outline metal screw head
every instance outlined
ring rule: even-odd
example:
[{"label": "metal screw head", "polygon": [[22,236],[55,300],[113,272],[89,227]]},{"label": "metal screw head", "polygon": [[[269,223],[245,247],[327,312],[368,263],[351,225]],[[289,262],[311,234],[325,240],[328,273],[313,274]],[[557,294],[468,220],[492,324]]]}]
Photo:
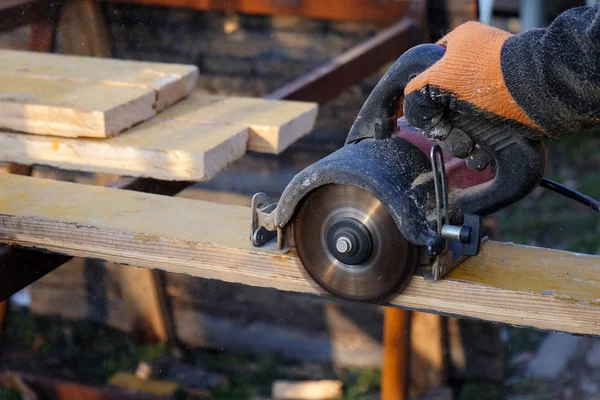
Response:
[{"label": "metal screw head", "polygon": [[336,250],[341,253],[347,253],[352,251],[352,243],[348,237],[343,236],[339,238],[338,238],[336,242]]}]

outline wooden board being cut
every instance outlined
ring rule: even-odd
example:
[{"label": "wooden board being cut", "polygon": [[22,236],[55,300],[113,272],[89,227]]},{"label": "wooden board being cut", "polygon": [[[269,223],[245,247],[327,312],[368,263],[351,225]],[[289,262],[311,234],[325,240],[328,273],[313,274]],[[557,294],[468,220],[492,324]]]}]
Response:
[{"label": "wooden board being cut", "polygon": [[0,65],[2,65],[0,76],[15,79],[23,77],[46,79],[61,82],[75,82],[85,84],[99,84],[111,86],[123,86],[133,88],[149,89],[155,91],[155,100],[154,107],[158,112],[188,95],[194,88],[198,79],[198,71],[197,67],[190,65],[171,64],[76,56],[72,56],[21,51],[0,50]]},{"label": "wooden board being cut", "polygon": [[[230,206],[187,199],[175,198],[19,176],[2,175],[0,182],[0,242],[44,249],[80,257],[98,258],[119,263],[154,268],[206,278],[289,291],[326,295],[305,272],[294,252],[283,255],[270,246],[258,249],[250,246],[249,235],[250,208]],[[442,281],[431,283],[416,275],[404,293],[388,301],[389,305],[522,326],[600,336],[600,257],[504,243],[488,242],[483,247],[480,255],[467,260]]]},{"label": "wooden board being cut", "polygon": [[[154,117],[114,137],[100,140],[91,138],[68,138],[0,132],[0,160],[28,165],[47,165],[64,169],[106,173],[170,180],[200,181],[208,179],[249,150],[278,154],[302,136],[310,132],[315,123],[318,105],[312,103],[266,100],[254,98],[226,98],[195,93]],[[98,86],[99,90],[116,90],[128,93],[145,89],[123,87]],[[83,118],[74,118],[73,123],[90,120]],[[93,96],[89,102],[101,99]],[[45,129],[46,125],[40,124],[38,129]],[[27,120],[16,118],[15,122]],[[76,83],[68,83],[78,87]]]}]

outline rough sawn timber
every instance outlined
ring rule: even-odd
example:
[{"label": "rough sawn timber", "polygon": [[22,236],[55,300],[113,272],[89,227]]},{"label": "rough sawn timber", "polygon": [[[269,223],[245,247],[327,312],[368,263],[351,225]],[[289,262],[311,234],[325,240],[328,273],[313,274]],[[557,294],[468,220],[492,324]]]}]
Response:
[{"label": "rough sawn timber", "polygon": [[[66,138],[5,132],[0,132],[0,160],[28,165],[37,164],[72,170],[117,174],[166,180],[203,181],[209,179],[232,162],[243,156],[247,150],[278,154],[313,129],[319,107],[313,103],[304,102],[265,100],[257,98],[227,98],[194,92],[192,95],[147,121],[141,123],[117,136],[102,140],[91,138]],[[128,91],[142,89],[115,87],[107,88]]]},{"label": "rough sawn timber", "polygon": [[59,82],[65,82],[147,89],[155,92],[155,98],[153,104],[156,111],[160,111],[191,93],[198,80],[198,68],[192,65],[172,64],[165,63],[121,60],[106,58],[52,54],[42,54],[35,52],[7,50],[0,50],[0,63],[3,67],[0,72],[0,76],[11,79],[30,78],[44,79]]},{"label": "rough sawn timber", "polygon": [[[252,247],[248,239],[250,215],[250,209],[187,199],[166,197],[27,177],[5,175],[0,177],[0,242],[43,249],[75,256],[93,258],[213,279],[281,290],[326,295],[306,274],[294,252],[282,255],[269,246],[259,249]],[[481,254],[466,261],[446,278],[431,284],[417,275],[404,293],[389,300],[387,305],[479,319],[507,324],[590,335],[600,335],[600,257],[505,243],[489,242],[483,246]]]},{"label": "rough sawn timber", "polygon": [[115,135],[139,122],[149,119],[156,113],[154,108],[155,94],[153,90],[142,88],[118,87],[92,83],[88,84],[68,81],[60,81],[31,77],[13,77],[0,75],[0,128],[43,135],[50,135],[74,137],[90,137],[103,138]]},{"label": "rough sawn timber", "polygon": [[265,153],[279,154],[311,130],[317,117],[318,105],[312,102],[303,102],[284,100],[270,100],[246,97],[225,97],[209,95],[195,90],[190,96],[183,101],[163,111],[158,117],[194,123],[232,125],[240,125],[247,126],[249,130],[248,150]]},{"label": "rough sawn timber", "polygon": [[174,120],[150,120],[138,125],[118,136],[104,140],[90,139],[61,138],[13,133],[0,133],[0,160],[30,165],[35,164],[47,165],[64,169],[115,174],[169,180],[203,181],[209,179],[229,164],[245,154],[248,138],[248,128],[240,125],[213,125],[186,123]]}]

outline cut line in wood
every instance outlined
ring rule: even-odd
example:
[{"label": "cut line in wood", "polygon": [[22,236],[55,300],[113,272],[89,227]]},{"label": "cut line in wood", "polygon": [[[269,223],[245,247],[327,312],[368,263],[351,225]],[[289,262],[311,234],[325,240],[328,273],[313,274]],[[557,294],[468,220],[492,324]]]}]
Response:
[{"label": "cut line in wood", "polygon": [[[248,240],[251,209],[247,207],[230,206],[194,200],[168,197],[27,177],[4,175],[0,177],[0,242],[49,250],[80,257],[98,258],[118,263],[154,268],[206,278],[289,291],[326,295],[307,275],[293,251],[286,254],[278,253],[272,245],[255,249]],[[521,326],[591,335],[600,335],[600,257],[505,243],[489,242],[482,246],[481,254],[464,262],[445,279],[433,284],[416,275],[405,292],[382,304]]]}]

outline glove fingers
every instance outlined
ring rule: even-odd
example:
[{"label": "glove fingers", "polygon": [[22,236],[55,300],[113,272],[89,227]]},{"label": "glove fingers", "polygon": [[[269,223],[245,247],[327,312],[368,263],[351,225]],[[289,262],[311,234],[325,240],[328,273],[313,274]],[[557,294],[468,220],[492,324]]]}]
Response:
[{"label": "glove fingers", "polygon": [[444,114],[444,105],[433,100],[429,95],[426,89],[423,90],[412,92],[405,98],[403,108],[405,117],[409,125],[413,126],[424,131],[428,131],[435,127],[441,120]]},{"label": "glove fingers", "polygon": [[465,133],[461,129],[453,128],[450,132],[446,139],[439,143],[444,151],[453,155],[458,158],[464,159],[469,156],[474,146],[473,140]]}]

